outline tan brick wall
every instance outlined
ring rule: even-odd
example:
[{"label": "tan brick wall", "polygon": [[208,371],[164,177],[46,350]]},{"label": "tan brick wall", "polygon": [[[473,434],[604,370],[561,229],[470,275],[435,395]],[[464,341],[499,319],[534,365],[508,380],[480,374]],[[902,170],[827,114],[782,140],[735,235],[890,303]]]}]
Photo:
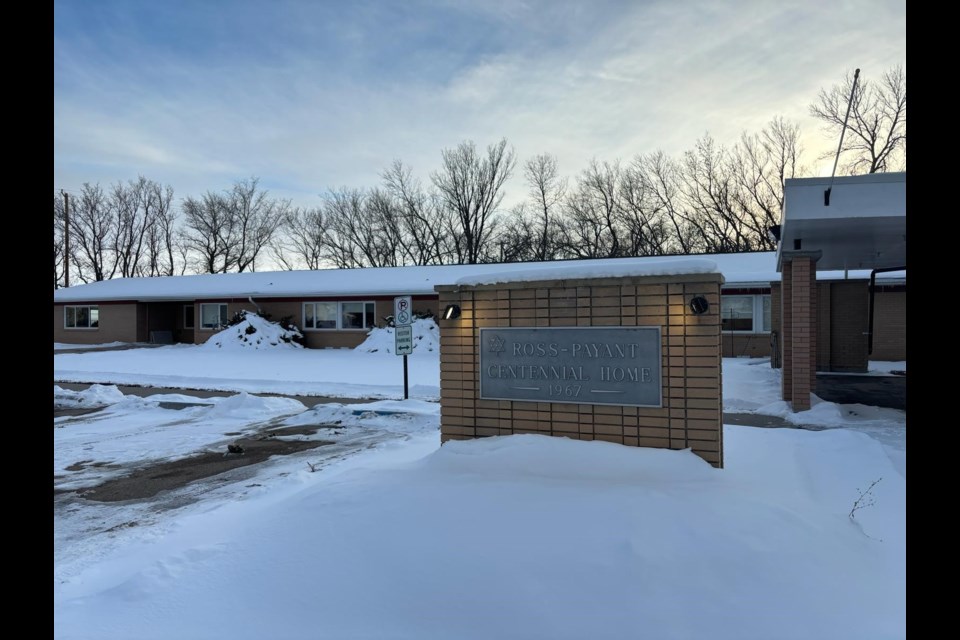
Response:
[{"label": "tan brick wall", "polygon": [[883,360],[906,361],[906,290],[903,291],[878,291],[875,296],[874,332],[873,353],[869,356],[871,360]]},{"label": "tan brick wall", "polygon": [[[586,440],[604,440],[627,445],[680,449],[687,448],[715,466],[723,467],[722,432],[720,298],[720,275],[709,274],[693,276],[626,278],[518,283],[473,287],[438,287],[440,310],[453,303],[461,306],[461,318],[441,322],[441,441],[520,433],[535,433]],[[648,408],[479,399],[478,358],[479,329],[483,327],[568,327],[573,326],[657,326],[661,328],[663,407]],[[696,295],[704,295],[710,303],[709,313],[695,317],[689,310],[689,300]]]},{"label": "tan brick wall", "polygon": [[868,305],[869,293],[868,282],[863,280],[848,280],[830,282],[830,354],[829,365],[821,370],[837,372],[866,372],[868,361],[867,353],[868,347]]},{"label": "tan brick wall", "polygon": [[816,366],[818,371],[830,371],[831,349],[831,284],[827,282],[816,282],[817,299],[816,328],[817,333]]},{"label": "tan brick wall", "polygon": [[120,304],[97,304],[99,315],[99,327],[92,329],[64,329],[64,307],[69,305],[53,304],[54,316],[54,342],[77,344],[100,344],[118,341],[123,342],[138,342],[137,330],[138,328],[137,303],[122,303]]}]

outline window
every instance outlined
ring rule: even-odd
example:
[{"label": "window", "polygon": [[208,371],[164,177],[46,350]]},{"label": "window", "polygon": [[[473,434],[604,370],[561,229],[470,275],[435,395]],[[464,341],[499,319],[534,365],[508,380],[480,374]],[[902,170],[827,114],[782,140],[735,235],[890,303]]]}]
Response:
[{"label": "window", "polygon": [[201,316],[201,328],[209,330],[218,329],[227,325],[228,320],[227,315],[227,303],[214,303],[210,304],[200,304]]},{"label": "window", "polygon": [[335,330],[369,329],[374,327],[376,321],[375,302],[309,302],[303,304],[303,325],[305,329],[322,330],[322,329]]},{"label": "window", "polygon": [[185,305],[184,310],[183,327],[186,329],[194,329],[194,305]]},{"label": "window", "polygon": [[98,328],[99,324],[99,311],[98,306],[64,306],[64,327],[71,329],[91,329]]},{"label": "window", "polygon": [[309,329],[337,329],[338,304],[335,302],[304,303],[304,320],[303,327]]},{"label": "window", "polygon": [[375,304],[372,302],[343,302],[341,305],[341,329],[359,329],[372,328],[375,323]]},{"label": "window", "polygon": [[729,295],[721,297],[721,314],[722,330],[727,331],[753,331],[754,301],[754,296],[748,295]]},{"label": "window", "polygon": [[728,332],[770,333],[771,329],[771,296],[767,294],[759,294],[757,295],[721,295],[721,316],[722,330]]}]

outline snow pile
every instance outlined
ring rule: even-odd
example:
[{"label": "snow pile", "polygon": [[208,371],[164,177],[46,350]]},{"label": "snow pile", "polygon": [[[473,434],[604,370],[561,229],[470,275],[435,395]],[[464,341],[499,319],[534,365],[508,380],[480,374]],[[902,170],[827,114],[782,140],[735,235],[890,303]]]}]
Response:
[{"label": "snow pile", "polygon": [[241,418],[249,420],[261,419],[265,420],[281,414],[289,414],[302,412],[307,408],[299,401],[292,398],[255,396],[244,392],[239,394],[219,399],[209,411],[207,417],[213,419]]},{"label": "snow pile", "polygon": [[[418,461],[388,464],[378,449],[361,456],[366,462],[334,474],[299,472],[300,485],[185,513],[161,535],[125,533],[125,543],[74,575],[54,574],[54,621],[56,637],[127,638],[401,637],[406,638],[805,638],[884,639],[905,637],[905,483],[875,441],[857,432],[726,427],[726,469],[714,469],[688,451],[657,450],[529,435],[451,442]],[[872,491],[873,505],[848,515],[859,493],[880,477]]]},{"label": "snow pile", "polygon": [[[432,352],[439,353],[439,345],[440,341],[439,328],[434,319],[430,318],[415,319],[412,325],[414,353]],[[355,348],[356,351],[375,353],[385,353],[390,354],[394,353],[395,344],[394,327],[372,328],[366,340]]]},{"label": "snow pile", "polygon": [[107,406],[123,401],[126,396],[113,385],[105,385],[95,384],[82,391],[74,391],[54,385],[54,406],[64,408],[86,408]]},{"label": "snow pile", "polygon": [[296,328],[290,329],[284,329],[278,323],[269,321],[252,312],[245,312],[242,321],[213,335],[201,346],[205,348],[232,349],[244,348],[263,349],[278,347],[286,347],[300,349],[304,347],[294,341],[294,338],[303,338],[302,334]]}]

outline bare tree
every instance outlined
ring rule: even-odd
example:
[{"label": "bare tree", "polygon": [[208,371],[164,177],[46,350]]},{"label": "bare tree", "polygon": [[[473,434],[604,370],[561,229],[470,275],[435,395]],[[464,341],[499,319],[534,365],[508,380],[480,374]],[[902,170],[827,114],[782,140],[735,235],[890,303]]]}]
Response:
[{"label": "bare tree", "polygon": [[324,214],[320,207],[308,208],[294,208],[289,210],[284,219],[284,235],[276,237],[276,242],[272,247],[274,259],[285,269],[290,270],[302,267],[313,270],[321,268],[324,258],[324,251],[326,239]]},{"label": "bare tree", "polygon": [[116,272],[116,262],[112,247],[116,221],[108,199],[100,186],[84,183],[79,198],[72,199],[70,222],[71,251],[78,278],[85,283],[113,278]]},{"label": "bare tree", "polygon": [[195,269],[201,273],[225,273],[231,270],[232,266],[229,259],[230,225],[229,217],[223,195],[208,191],[198,199],[191,197],[185,198],[182,206],[185,217],[185,228],[183,232],[183,242],[191,257],[195,257]]},{"label": "bare tree", "polygon": [[621,232],[617,220],[622,210],[620,186],[623,171],[619,161],[612,164],[594,159],[577,178],[574,188],[567,196],[564,202],[564,217],[561,223],[562,244],[564,255],[575,258],[621,257]]},{"label": "bare tree", "polygon": [[170,185],[162,186],[158,183],[150,181],[146,188],[145,209],[154,221],[147,232],[146,245],[146,264],[140,274],[151,276],[171,276],[184,273],[186,266],[185,261],[178,259],[178,248],[179,232],[177,226],[178,215],[173,206],[174,191]]},{"label": "bare tree", "polygon": [[528,214],[524,204],[520,204],[510,211],[501,224],[497,240],[498,251],[497,262],[527,262],[542,260],[539,256],[540,241],[542,236],[537,224],[536,216]]},{"label": "bare tree", "polygon": [[54,290],[64,286],[65,255],[64,228],[65,224],[64,213],[64,204],[61,194],[54,193],[53,203],[54,207],[53,230],[54,258]]},{"label": "bare tree", "polygon": [[799,140],[799,126],[777,116],[758,134],[743,134],[728,158],[728,170],[736,186],[732,193],[732,199],[735,203],[743,223],[750,232],[752,249],[775,250],[777,245],[767,234],[768,229],[779,222],[783,205],[783,194],[784,180],[799,175],[803,170],[799,163],[802,150]]},{"label": "bare tree", "polygon": [[445,149],[442,153],[442,168],[432,174],[432,180],[439,193],[440,202],[450,215],[448,232],[452,235],[455,242],[454,248],[458,263],[471,264],[484,261],[490,254],[490,241],[494,234],[496,225],[496,214],[504,196],[503,186],[511,174],[515,164],[515,153],[507,148],[506,138],[488,146],[485,156],[481,155],[472,141],[461,142],[455,149]]},{"label": "bare tree", "polygon": [[237,271],[242,272],[246,270],[255,271],[257,258],[268,244],[290,206],[288,201],[268,198],[268,192],[258,188],[258,178],[253,178],[236,182],[228,195],[227,201],[235,226],[234,233],[236,249],[234,253]]},{"label": "bare tree", "polygon": [[648,198],[652,199],[664,220],[664,224],[669,228],[667,246],[667,253],[693,253],[697,249],[696,231],[687,219],[679,184],[680,168],[678,163],[669,157],[661,150],[650,154],[637,156],[633,163],[634,170],[642,174],[648,190]]},{"label": "bare tree", "polygon": [[559,251],[558,238],[557,217],[568,186],[566,179],[560,176],[557,159],[553,155],[544,153],[529,159],[524,166],[524,176],[528,186],[531,208],[535,210],[536,223],[526,225],[535,240],[532,250],[532,260],[544,261],[554,259]]},{"label": "bare tree", "polygon": [[325,241],[324,258],[330,262],[337,268],[358,268],[367,266],[364,261],[364,254],[374,252],[373,244],[377,240],[373,238],[360,239],[363,234],[359,229],[364,223],[361,219],[364,215],[365,195],[362,190],[343,187],[338,190],[330,190],[324,198]]},{"label": "bare tree", "polygon": [[[857,85],[852,101],[841,152],[850,152],[842,167],[847,173],[871,173],[887,171],[891,168],[906,167],[906,83],[905,72],[902,66],[896,66],[884,73],[879,81],[860,80]],[[843,82],[820,92],[817,101],[810,106],[810,114],[823,122],[826,134],[833,140],[839,140],[842,131],[853,84],[854,75],[848,72]],[[832,150],[823,157],[834,156]]]},{"label": "bare tree", "polygon": [[696,142],[695,148],[684,153],[679,175],[680,191],[684,198],[686,212],[684,218],[692,227],[701,250],[710,253],[749,251],[753,249],[752,238],[742,219],[735,197],[736,186],[729,171],[729,153],[706,134]]},{"label": "bare tree", "polygon": [[668,252],[670,243],[670,231],[664,209],[657,195],[655,187],[640,166],[635,163],[623,169],[619,186],[620,193],[618,222],[622,229],[621,238],[622,245],[621,250],[622,254],[630,256],[662,255]]},{"label": "bare tree", "polygon": [[152,183],[140,175],[136,181],[130,180],[126,186],[119,182],[111,188],[110,205],[115,217],[114,232],[112,246],[118,274],[122,277],[131,277],[142,274],[141,263],[146,257],[148,236],[155,224],[153,204],[150,200]]},{"label": "bare tree", "polygon": [[199,200],[191,197],[186,198],[183,205],[186,227],[183,238],[186,246],[191,253],[198,256],[197,265],[200,271],[206,273],[217,273],[255,271],[257,258],[269,243],[289,208],[289,201],[268,198],[268,192],[259,189],[257,177],[236,182],[230,190],[220,193],[207,192]]},{"label": "bare tree", "polygon": [[451,236],[444,231],[452,226],[449,221],[450,213],[447,208],[438,206],[438,198],[426,192],[420,181],[412,175],[412,171],[399,160],[395,160],[381,175],[383,186],[394,199],[399,210],[403,241],[402,247],[404,263],[418,265],[443,264],[449,261],[455,252]]}]

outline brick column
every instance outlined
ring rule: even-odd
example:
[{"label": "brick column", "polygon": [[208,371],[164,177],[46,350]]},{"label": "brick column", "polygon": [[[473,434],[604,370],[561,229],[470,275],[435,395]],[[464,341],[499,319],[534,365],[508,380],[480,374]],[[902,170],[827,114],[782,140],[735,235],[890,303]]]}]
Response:
[{"label": "brick column", "polygon": [[793,333],[792,316],[792,262],[784,260],[782,264],[782,274],[780,302],[781,308],[781,334],[780,345],[782,356],[781,361],[782,383],[782,399],[788,402],[793,401],[793,348],[792,339]]},{"label": "brick column", "polygon": [[809,344],[810,362],[809,378],[810,384],[810,392],[815,391],[816,387],[817,356],[818,350],[818,311],[819,307],[815,264],[813,260],[807,258],[810,264],[810,272],[809,293],[810,307],[809,312],[810,316],[809,333],[810,340]]},{"label": "brick column", "polygon": [[[791,317],[790,321],[791,331],[789,342],[791,351],[790,376],[792,409],[796,412],[809,409],[812,383],[815,379],[815,312],[813,303],[815,275],[813,260],[808,256],[795,256],[791,262],[789,277],[791,289],[790,296]],[[786,280],[787,274],[785,270],[784,275]],[[785,364],[785,379],[787,369]]]}]

